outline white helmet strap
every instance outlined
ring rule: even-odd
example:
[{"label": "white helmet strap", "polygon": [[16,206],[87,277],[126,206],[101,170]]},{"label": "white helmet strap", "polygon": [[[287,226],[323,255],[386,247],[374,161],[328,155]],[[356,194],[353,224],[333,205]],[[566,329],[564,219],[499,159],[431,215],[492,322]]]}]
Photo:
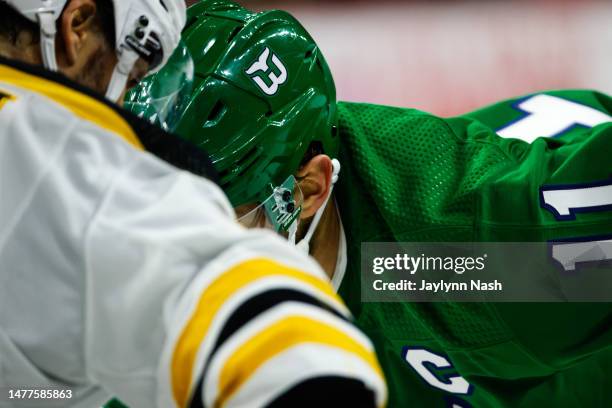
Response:
[{"label": "white helmet strap", "polygon": [[57,71],[58,68],[55,51],[56,24],[56,20],[53,12],[42,12],[36,15],[40,24],[41,46],[41,52],[44,65],[46,68],[52,71]]},{"label": "white helmet strap", "polygon": [[131,50],[124,49],[119,58],[119,60],[115,67],[110,81],[107,88],[106,94],[106,98],[112,101],[118,101],[127,83],[130,73],[139,57],[137,53]]}]

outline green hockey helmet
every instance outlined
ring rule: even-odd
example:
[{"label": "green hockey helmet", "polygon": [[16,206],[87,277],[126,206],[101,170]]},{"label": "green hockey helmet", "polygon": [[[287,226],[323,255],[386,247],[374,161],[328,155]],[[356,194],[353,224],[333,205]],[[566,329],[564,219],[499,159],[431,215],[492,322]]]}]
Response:
[{"label": "green hockey helmet", "polygon": [[[235,207],[245,204],[264,203],[275,191],[282,196],[283,192],[293,184],[287,179],[296,172],[309,148],[315,146],[332,158],[337,155],[339,143],[337,133],[336,94],[334,82],[328,66],[316,43],[301,24],[288,13],[276,10],[257,13],[248,10],[233,2],[222,0],[204,0],[189,8],[187,22],[182,37],[196,66],[193,91],[174,130],[177,134],[199,146],[209,153],[219,174],[222,187]],[[133,101],[138,93],[152,81],[166,81],[163,71],[148,79],[127,97]],[[135,104],[136,113],[144,113]]]}]

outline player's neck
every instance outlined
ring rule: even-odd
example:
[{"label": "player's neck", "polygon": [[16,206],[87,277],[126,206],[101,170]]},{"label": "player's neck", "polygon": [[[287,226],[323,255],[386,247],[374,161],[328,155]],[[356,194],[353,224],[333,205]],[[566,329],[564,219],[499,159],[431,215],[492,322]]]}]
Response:
[{"label": "player's neck", "polygon": [[331,280],[336,267],[339,247],[340,235],[340,223],[335,201],[332,195],[323,214],[320,222],[316,230],[310,243],[310,255],[314,257]]}]

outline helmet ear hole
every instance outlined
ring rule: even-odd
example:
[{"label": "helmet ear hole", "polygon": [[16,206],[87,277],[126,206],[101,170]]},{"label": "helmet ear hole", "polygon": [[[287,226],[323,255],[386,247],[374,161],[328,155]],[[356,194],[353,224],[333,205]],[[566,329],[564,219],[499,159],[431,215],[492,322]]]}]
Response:
[{"label": "helmet ear hole", "polygon": [[204,128],[208,128],[216,126],[221,120],[227,111],[227,106],[219,99],[214,105],[207,118],[204,124]]}]

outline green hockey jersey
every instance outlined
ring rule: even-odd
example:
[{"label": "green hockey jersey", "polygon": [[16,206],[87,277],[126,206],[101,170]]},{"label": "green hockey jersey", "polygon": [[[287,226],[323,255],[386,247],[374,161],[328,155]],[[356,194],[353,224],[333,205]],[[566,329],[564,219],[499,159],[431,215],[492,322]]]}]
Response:
[{"label": "green hockey jersey", "polygon": [[[389,384],[389,407],[612,407],[612,305],[607,303],[360,303],[361,242],[543,242],[559,240],[603,240],[612,237],[612,194],[591,198],[592,186],[612,187],[612,100],[602,94],[585,91],[546,92],[505,102],[460,117],[444,119],[415,110],[344,102],[339,105],[342,173],[334,194],[347,236],[348,264],[339,292],[355,315],[359,325],[373,339]],[[563,203],[541,200],[541,191],[568,190]],[[580,207],[590,197],[589,206]]]}]

